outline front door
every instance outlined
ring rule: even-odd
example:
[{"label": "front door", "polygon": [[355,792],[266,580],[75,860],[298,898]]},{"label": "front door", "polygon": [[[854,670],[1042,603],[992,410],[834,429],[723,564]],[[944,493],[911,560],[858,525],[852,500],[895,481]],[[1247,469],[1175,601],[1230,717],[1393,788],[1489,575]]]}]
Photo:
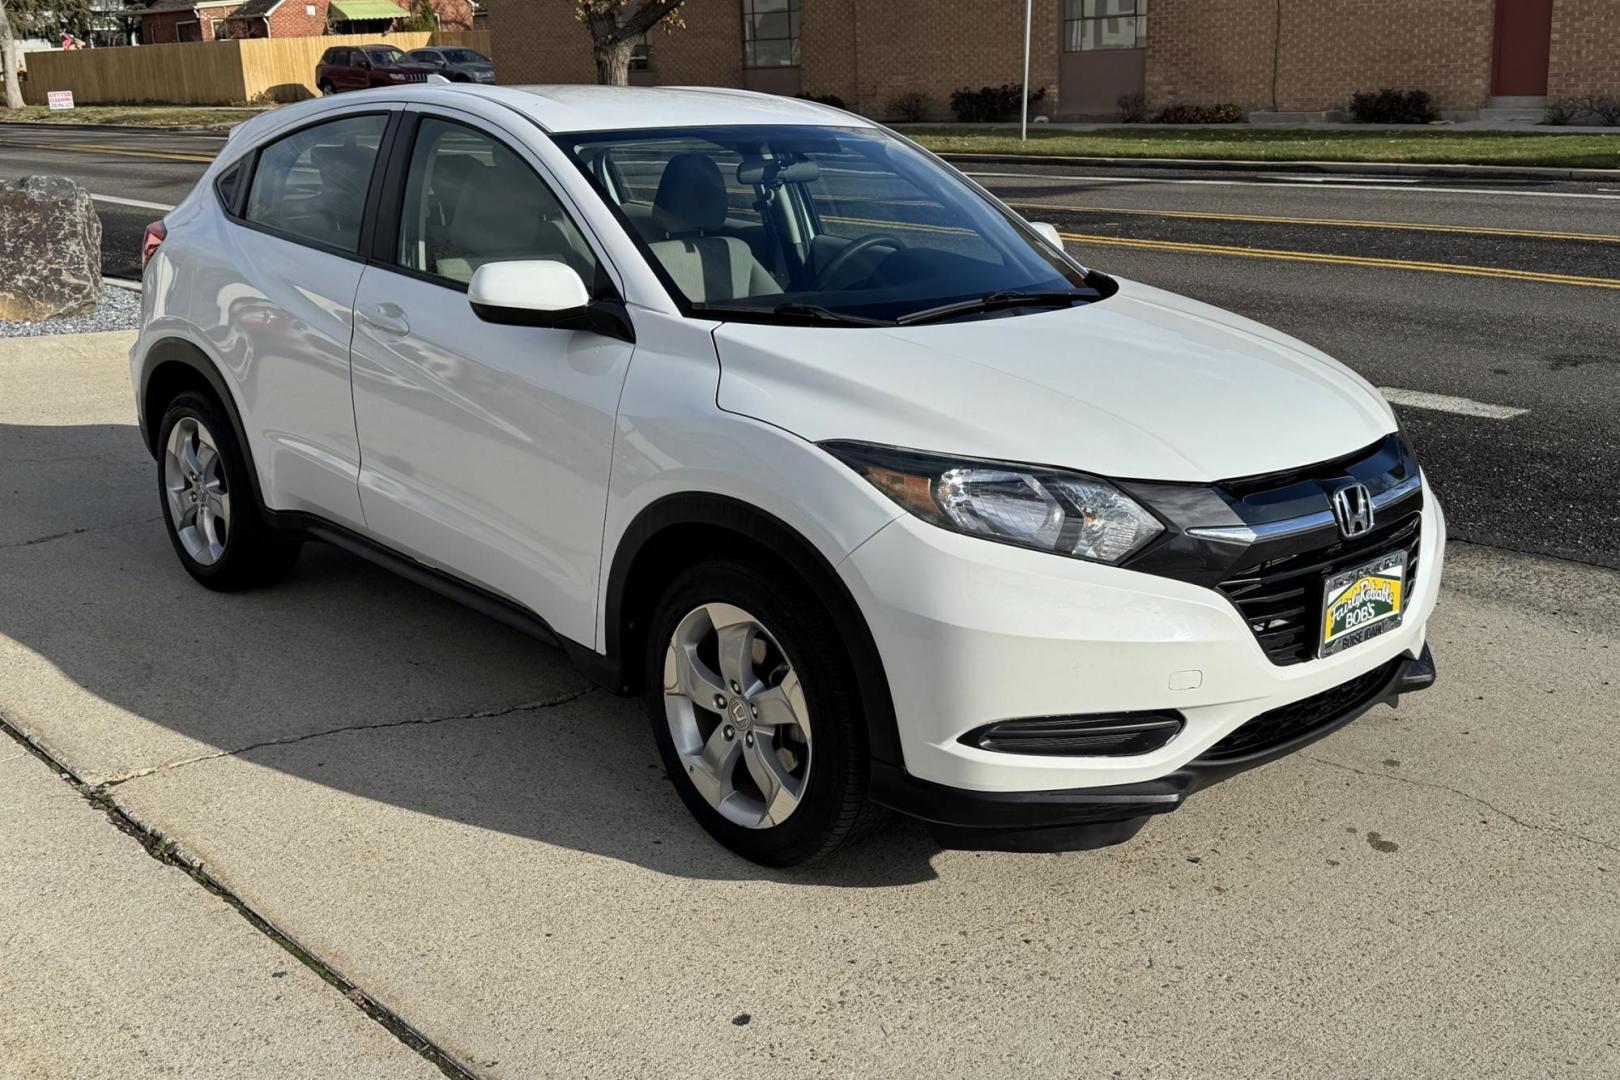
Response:
[{"label": "front door", "polygon": [[[588,643],[594,639],[596,586],[617,404],[633,346],[587,331],[497,325],[480,320],[467,302],[466,286],[478,266],[503,260],[554,260],[573,266],[589,286],[599,281],[597,255],[534,166],[497,131],[431,114],[421,117],[412,140],[407,122],[404,181],[391,253],[366,268],[356,297],[353,360],[354,408],[361,450],[360,495],[368,528],[381,542],[505,596],[536,612],[563,636]],[[395,230],[378,223],[382,241]]]},{"label": "front door", "polygon": [[1497,0],[1493,68],[1493,94],[1499,96],[1543,96],[1547,94],[1553,0]]}]

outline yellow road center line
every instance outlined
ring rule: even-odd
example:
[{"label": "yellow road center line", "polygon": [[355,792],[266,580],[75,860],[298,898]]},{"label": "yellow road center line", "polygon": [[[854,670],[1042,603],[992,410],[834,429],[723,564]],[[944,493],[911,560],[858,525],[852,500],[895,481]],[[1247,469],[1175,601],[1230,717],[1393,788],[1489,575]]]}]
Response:
[{"label": "yellow road center line", "polygon": [[1419,271],[1612,289],[1620,289],[1620,280],[1538,272],[1509,268],[1437,263],[1370,257],[1139,239],[1088,234],[1062,233],[1063,240],[1078,243],[1142,249],[1266,259]]},{"label": "yellow road center line", "polygon": [[1075,212],[1116,214],[1198,220],[1289,224],[1452,233],[1614,243],[1620,243],[1620,235],[1512,229],[1504,228],[1343,219],[1159,210],[1132,208],[1063,206],[1037,203],[1008,203],[1019,210],[1062,210]]},{"label": "yellow road center line", "polygon": [[128,149],[94,144],[48,144],[17,142],[0,142],[0,145],[48,151],[66,150],[67,151],[153,158],[176,161],[211,163],[215,159],[211,156],[191,155],[178,153]]}]

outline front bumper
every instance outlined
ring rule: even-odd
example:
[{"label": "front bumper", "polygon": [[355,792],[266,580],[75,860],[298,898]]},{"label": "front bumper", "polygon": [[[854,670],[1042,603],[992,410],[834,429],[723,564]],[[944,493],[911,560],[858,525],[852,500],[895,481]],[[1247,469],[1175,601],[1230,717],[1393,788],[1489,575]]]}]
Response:
[{"label": "front bumper", "polygon": [[875,801],[927,822],[937,839],[954,848],[1029,851],[1069,850],[1107,846],[1130,838],[1150,817],[1173,811],[1198,790],[1291,753],[1339,729],[1381,704],[1397,707],[1400,696],[1427,688],[1435,682],[1436,672],[1431,651],[1425,645],[1420,656],[1399,658],[1369,694],[1293,737],[1240,757],[1196,759],[1168,774],[1150,781],[1105,787],[1023,792],[971,792],[910,777],[904,768],[874,763],[871,794]]},{"label": "front bumper", "polygon": [[[1271,662],[1235,606],[1216,590],[1178,580],[994,544],[939,529],[908,517],[897,519],[851,554],[839,568],[867,619],[889,678],[903,762],[873,762],[875,799],[946,828],[989,830],[1046,830],[1103,821],[1134,821],[1175,808],[1197,788],[1290,751],[1308,740],[1289,740],[1249,759],[1224,759],[1217,768],[1206,760],[1220,741],[1254,718],[1318,696],[1387,668],[1391,676],[1367,700],[1312,728],[1312,739],[1335,729],[1371,707],[1432,682],[1425,626],[1437,600],[1444,552],[1445,516],[1430,492],[1422,511],[1420,569],[1400,627],[1332,656],[1284,666]],[[1178,712],[1186,722],[1181,732],[1158,750],[1123,756],[1054,756],[995,752],[962,742],[960,736],[983,725],[1017,718],[1163,710]]]}]

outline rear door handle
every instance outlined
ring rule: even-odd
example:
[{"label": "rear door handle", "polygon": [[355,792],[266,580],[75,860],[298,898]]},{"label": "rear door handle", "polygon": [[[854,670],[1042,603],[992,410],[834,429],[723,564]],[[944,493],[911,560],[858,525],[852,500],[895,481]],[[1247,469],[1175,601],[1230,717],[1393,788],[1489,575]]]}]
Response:
[{"label": "rear door handle", "polygon": [[376,330],[392,335],[401,336],[410,334],[410,327],[403,310],[400,306],[392,303],[383,303],[363,306],[356,309],[356,315],[360,320]]}]

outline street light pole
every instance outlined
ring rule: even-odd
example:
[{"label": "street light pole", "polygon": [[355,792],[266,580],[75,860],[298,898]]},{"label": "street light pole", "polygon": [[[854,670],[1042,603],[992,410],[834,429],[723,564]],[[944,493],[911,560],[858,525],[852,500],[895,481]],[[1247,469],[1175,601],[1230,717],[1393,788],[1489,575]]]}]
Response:
[{"label": "street light pole", "polygon": [[1028,86],[1030,75],[1030,62],[1032,15],[1032,0],[1026,0],[1026,13],[1024,43],[1022,97],[1021,141],[1027,141],[1029,102]]}]

